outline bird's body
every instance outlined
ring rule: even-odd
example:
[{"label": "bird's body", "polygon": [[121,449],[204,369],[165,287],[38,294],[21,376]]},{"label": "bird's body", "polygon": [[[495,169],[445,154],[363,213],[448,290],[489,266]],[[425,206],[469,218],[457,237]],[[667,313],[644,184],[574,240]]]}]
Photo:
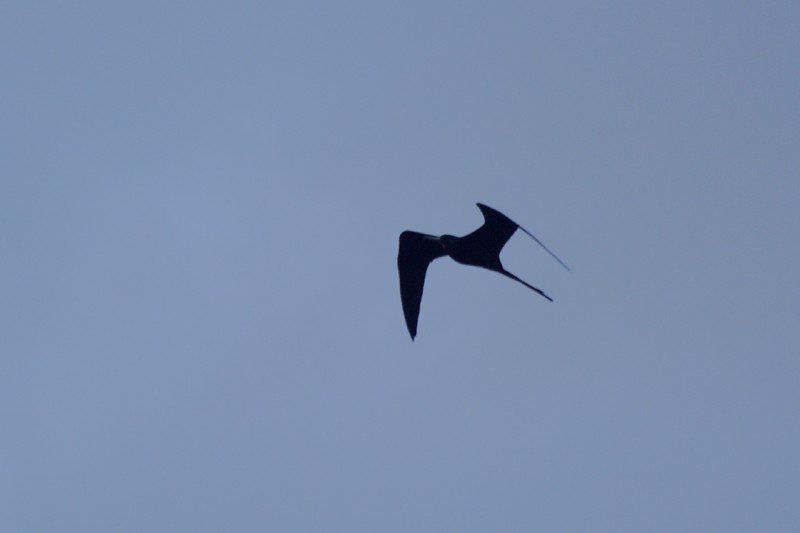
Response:
[{"label": "bird's body", "polygon": [[569,268],[529,232],[501,213],[483,204],[476,204],[483,214],[485,221],[481,227],[466,236],[460,237],[449,235],[436,236],[410,231],[404,231],[399,238],[398,267],[402,303],[405,318],[412,341],[416,335],[419,312],[427,267],[434,259],[447,255],[457,262],[468,265],[476,266],[500,273],[526,286],[552,302],[552,299],[539,289],[531,285],[505,270],[498,255],[506,243],[517,229],[521,229],[535,240],[563,266]]}]

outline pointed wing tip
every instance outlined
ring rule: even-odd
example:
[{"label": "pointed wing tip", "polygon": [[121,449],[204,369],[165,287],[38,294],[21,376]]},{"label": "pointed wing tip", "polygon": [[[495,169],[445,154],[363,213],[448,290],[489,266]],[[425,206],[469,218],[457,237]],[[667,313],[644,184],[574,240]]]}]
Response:
[{"label": "pointed wing tip", "polygon": [[485,214],[486,210],[492,211],[493,209],[487,206],[487,205],[480,202],[476,202],[476,205],[483,214],[484,212]]}]

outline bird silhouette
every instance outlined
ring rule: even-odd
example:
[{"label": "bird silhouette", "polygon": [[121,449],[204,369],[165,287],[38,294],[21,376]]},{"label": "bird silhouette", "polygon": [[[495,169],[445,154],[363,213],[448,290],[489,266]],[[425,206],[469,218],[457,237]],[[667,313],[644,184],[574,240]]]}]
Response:
[{"label": "bird silhouette", "polygon": [[506,270],[501,263],[499,255],[504,246],[516,230],[520,229],[532,238],[565,268],[569,271],[569,267],[532,234],[500,212],[481,203],[476,203],[484,217],[484,225],[466,236],[460,237],[449,235],[435,236],[412,231],[403,231],[399,238],[398,267],[402,305],[406,323],[412,340],[416,337],[418,320],[426,273],[429,264],[437,258],[448,255],[455,261],[463,264],[481,267],[504,275],[526,286],[550,301],[554,301],[541,290],[526,282]]}]

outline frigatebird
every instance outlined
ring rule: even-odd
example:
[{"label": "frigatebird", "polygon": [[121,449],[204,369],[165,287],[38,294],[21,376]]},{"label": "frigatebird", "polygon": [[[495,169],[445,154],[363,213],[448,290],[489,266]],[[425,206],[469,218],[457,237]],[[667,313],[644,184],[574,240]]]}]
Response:
[{"label": "frigatebird", "polygon": [[399,238],[398,267],[402,305],[406,323],[412,340],[416,337],[418,320],[426,272],[429,264],[437,258],[448,255],[458,263],[481,267],[504,275],[526,286],[550,301],[554,301],[541,290],[526,282],[506,270],[501,263],[499,255],[504,246],[516,230],[520,229],[532,238],[565,268],[569,271],[569,267],[531,233],[500,212],[481,203],[476,203],[484,217],[484,225],[466,236],[460,237],[449,235],[435,236],[412,231],[403,231]]}]

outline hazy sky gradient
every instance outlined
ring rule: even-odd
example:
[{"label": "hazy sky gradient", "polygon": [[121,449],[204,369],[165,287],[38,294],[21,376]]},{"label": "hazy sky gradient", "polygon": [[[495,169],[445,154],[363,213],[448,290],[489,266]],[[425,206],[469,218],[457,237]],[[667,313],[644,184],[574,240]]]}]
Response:
[{"label": "hazy sky gradient", "polygon": [[[12,2],[0,6],[0,509],[0,530],[17,532],[420,531],[665,531],[797,531],[800,527],[800,287],[800,67],[800,6],[792,2],[223,2]],[[482,223],[477,201],[499,209],[537,235],[574,269],[569,274],[525,235],[514,235],[502,255],[506,268],[554,297],[554,304],[497,274],[438,260],[429,270],[416,342],[409,340],[400,305],[396,266],[397,239],[402,229],[463,235]]]}]

